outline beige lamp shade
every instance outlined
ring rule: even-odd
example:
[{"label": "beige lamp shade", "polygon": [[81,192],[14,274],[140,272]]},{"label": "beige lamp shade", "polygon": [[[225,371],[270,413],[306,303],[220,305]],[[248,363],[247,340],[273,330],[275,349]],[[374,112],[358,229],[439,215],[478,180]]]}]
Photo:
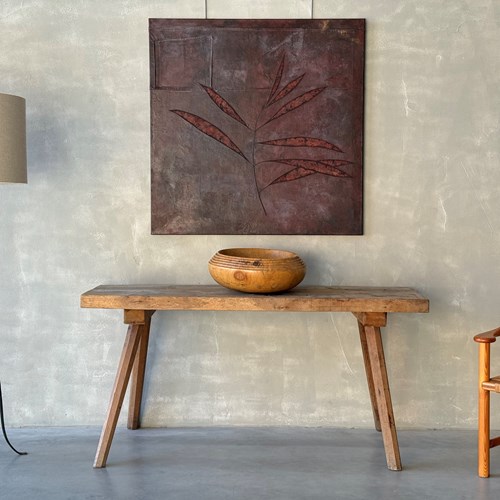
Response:
[{"label": "beige lamp shade", "polygon": [[26,131],[26,122],[25,99],[17,96],[0,93],[0,182],[19,183],[27,183],[27,178]]}]

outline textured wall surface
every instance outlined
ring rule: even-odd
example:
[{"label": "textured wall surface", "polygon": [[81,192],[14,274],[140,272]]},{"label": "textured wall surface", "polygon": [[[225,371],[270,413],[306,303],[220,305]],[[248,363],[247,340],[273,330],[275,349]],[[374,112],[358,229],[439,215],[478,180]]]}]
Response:
[{"label": "textured wall surface", "polygon": [[[120,311],[80,310],[79,294],[100,283],[212,283],[205,264],[218,248],[259,245],[296,250],[308,264],[307,284],[414,286],[431,299],[430,315],[393,315],[383,335],[397,421],[400,427],[474,427],[476,416],[476,349],[471,335],[500,324],[500,166],[499,162],[500,72],[500,4],[493,0],[432,1],[426,0],[343,1],[315,0],[313,10],[310,1],[208,0],[208,17],[312,17],[322,18],[365,17],[367,21],[365,144],[365,236],[355,237],[150,236],[148,17],[205,17],[204,0],[96,1],[4,0],[0,5],[0,92],[19,94],[27,99],[29,162],[29,185],[0,185],[0,371],[9,425],[66,425],[102,423],[124,334]],[[145,426],[214,425],[304,425],[371,426],[371,413],[356,325],[350,314],[158,313],[153,320],[144,413]]]}]

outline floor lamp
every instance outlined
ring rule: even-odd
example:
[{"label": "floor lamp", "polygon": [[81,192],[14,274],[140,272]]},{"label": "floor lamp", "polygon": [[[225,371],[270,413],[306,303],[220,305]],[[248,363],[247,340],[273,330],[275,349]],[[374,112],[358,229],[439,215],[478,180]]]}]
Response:
[{"label": "floor lamp", "polygon": [[[25,99],[17,96],[0,93],[0,183],[27,183],[26,127],[26,122]],[[8,438],[5,430],[1,383],[0,385],[0,419],[3,435],[8,445],[19,455],[25,455],[25,452],[20,452],[13,447]]]}]

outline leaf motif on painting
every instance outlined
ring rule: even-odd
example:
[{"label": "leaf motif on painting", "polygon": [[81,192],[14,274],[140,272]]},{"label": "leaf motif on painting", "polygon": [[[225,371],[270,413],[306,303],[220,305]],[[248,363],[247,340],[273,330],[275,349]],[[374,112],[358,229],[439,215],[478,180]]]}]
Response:
[{"label": "leaf motif on painting", "polygon": [[268,187],[274,184],[293,181],[312,175],[316,174],[316,172],[312,170],[307,169],[300,167],[291,170],[280,176],[265,187]]},{"label": "leaf motif on painting", "polygon": [[318,162],[321,164],[317,167],[314,167],[314,170],[319,173],[334,177],[351,178],[353,177],[342,170],[334,166],[322,162]]},{"label": "leaf motif on painting", "polygon": [[290,82],[281,90],[268,102],[267,106],[269,106],[277,102],[285,97],[290,93],[298,86],[305,75],[305,73]]},{"label": "leaf motif on painting", "polygon": [[285,58],[285,54],[283,54],[282,58],[275,77],[267,103],[268,104],[274,96],[274,95],[277,91],[281,82],[281,80],[284,68]]},{"label": "leaf motif on painting", "polygon": [[340,159],[322,159],[320,162],[333,167],[339,167],[347,165],[351,165],[354,163],[351,161]]},{"label": "leaf motif on painting", "polygon": [[231,105],[219,94],[212,88],[201,84],[199,85],[204,89],[215,104],[225,113],[229,116],[234,119],[248,128],[248,126],[245,122]]},{"label": "leaf motif on painting", "polygon": [[344,152],[337,146],[327,141],[320,139],[308,137],[290,137],[288,138],[284,138],[271,140],[267,141],[259,142],[259,144],[268,145],[278,146],[301,147],[305,147],[322,148],[331,150],[342,153]]},{"label": "leaf motif on painting", "polygon": [[[281,183],[290,182],[317,174],[321,174],[338,178],[352,178],[352,176],[343,170],[344,166],[354,164],[350,161],[341,159],[331,159],[287,158],[256,161],[255,154],[257,145],[284,147],[298,147],[318,149],[324,149],[338,153],[344,153],[340,147],[326,140],[314,137],[304,136],[296,136],[265,140],[257,142],[257,132],[267,124],[299,108],[315,98],[328,87],[319,87],[305,92],[284,104],[275,112],[271,110],[265,119],[272,115],[268,120],[259,125],[261,116],[266,109],[284,99],[298,88],[306,74],[305,73],[287,83],[280,89],[285,65],[284,53],[277,68],[275,78],[266,103],[261,108],[253,128],[248,125],[229,102],[211,87],[201,84],[202,88],[219,109],[228,116],[246,127],[249,131],[253,132],[251,161],[248,159],[228,135],[216,126],[198,115],[177,109],[170,110],[201,132],[236,153],[252,165],[254,172],[255,185],[257,189],[257,194],[264,213],[267,214],[261,195],[262,191],[272,185]],[[260,187],[256,175],[256,166],[265,163],[275,163],[289,166],[292,168],[283,174],[276,173],[277,177],[264,187]]]},{"label": "leaf motif on painting", "polygon": [[206,135],[214,139],[224,145],[238,154],[248,161],[242,152],[234,142],[223,132],[217,127],[199,116],[180,110],[169,110],[176,114],[192,125]]},{"label": "leaf motif on painting", "polygon": [[334,162],[345,162],[345,164],[350,163],[343,160],[321,160],[299,159],[277,159],[275,160],[267,160],[270,162],[290,165],[297,168],[301,168],[309,170],[334,177],[340,177],[349,178],[352,176],[335,166]]},{"label": "leaf motif on painting", "polygon": [[326,89],[328,87],[320,87],[322,88],[317,88],[304,93],[297,97],[293,99],[279,109],[268,121],[264,123],[261,127],[274,120],[300,107],[313,99]]}]

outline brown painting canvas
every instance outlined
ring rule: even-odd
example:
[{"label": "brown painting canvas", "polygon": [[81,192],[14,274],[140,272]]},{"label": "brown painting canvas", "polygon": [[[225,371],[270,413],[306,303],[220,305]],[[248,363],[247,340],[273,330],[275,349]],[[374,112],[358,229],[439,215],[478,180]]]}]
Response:
[{"label": "brown painting canvas", "polygon": [[152,214],[152,234],[296,234],[307,235],[362,234],[362,219],[364,20],[192,20],[150,19],[151,84]]}]

